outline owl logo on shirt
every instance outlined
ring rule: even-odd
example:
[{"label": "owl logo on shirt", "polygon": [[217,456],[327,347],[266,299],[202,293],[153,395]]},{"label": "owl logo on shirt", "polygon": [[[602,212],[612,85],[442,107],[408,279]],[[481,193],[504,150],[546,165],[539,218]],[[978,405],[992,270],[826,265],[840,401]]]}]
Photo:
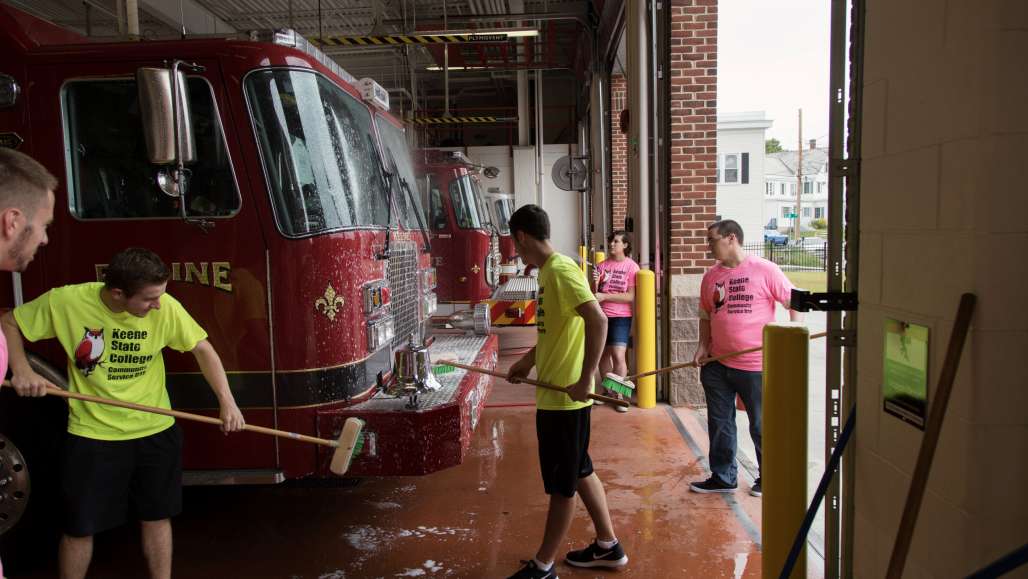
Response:
[{"label": "owl logo on shirt", "polygon": [[715,284],[714,293],[714,312],[717,313],[726,302],[726,295],[725,282],[719,282]]},{"label": "owl logo on shirt", "polygon": [[100,363],[101,358],[105,349],[104,332],[103,328],[96,329],[85,328],[85,333],[75,350],[75,365],[82,373],[83,377],[88,377]]}]

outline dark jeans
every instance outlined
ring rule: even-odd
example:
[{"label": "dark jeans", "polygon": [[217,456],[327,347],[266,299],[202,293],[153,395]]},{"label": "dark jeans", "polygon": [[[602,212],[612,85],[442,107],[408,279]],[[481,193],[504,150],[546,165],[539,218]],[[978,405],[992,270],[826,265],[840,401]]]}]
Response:
[{"label": "dark jeans", "polygon": [[724,484],[737,485],[737,468],[736,461],[737,443],[735,398],[737,393],[745,405],[750,424],[749,431],[755,447],[759,467],[761,462],[762,404],[762,373],[758,371],[746,371],[730,368],[718,362],[710,362],[701,367],[701,380],[706,398],[708,415],[708,432],[710,441],[709,461],[712,474]]}]

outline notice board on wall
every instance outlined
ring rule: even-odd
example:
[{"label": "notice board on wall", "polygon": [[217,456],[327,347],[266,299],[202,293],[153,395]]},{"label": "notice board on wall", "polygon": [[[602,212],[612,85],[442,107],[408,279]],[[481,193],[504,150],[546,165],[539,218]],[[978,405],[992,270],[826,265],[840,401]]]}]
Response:
[{"label": "notice board on wall", "polygon": [[929,339],[929,327],[910,323],[886,317],[884,325],[883,380],[882,384],[883,410],[887,413],[897,417],[906,422],[924,430],[927,412],[927,394]]}]

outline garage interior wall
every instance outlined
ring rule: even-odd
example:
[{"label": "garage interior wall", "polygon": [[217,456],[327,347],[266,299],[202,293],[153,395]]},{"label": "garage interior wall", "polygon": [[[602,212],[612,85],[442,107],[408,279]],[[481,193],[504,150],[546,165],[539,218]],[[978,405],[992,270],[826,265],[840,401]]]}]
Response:
[{"label": "garage interior wall", "polygon": [[1021,301],[1028,278],[1028,106],[1028,81],[1023,60],[1028,51],[1028,3],[1017,0],[982,2],[951,0],[929,8],[914,0],[868,0],[863,95],[859,288],[858,361],[854,539],[854,577],[884,577],[922,437],[923,432],[882,411],[883,324],[886,317],[924,325],[930,329],[928,400],[932,402],[961,292],[974,292],[979,300],[960,365],[907,562],[905,577],[962,577],[1022,545],[1028,525],[1028,412],[1028,388],[1025,383],[1028,342],[1028,310]]}]

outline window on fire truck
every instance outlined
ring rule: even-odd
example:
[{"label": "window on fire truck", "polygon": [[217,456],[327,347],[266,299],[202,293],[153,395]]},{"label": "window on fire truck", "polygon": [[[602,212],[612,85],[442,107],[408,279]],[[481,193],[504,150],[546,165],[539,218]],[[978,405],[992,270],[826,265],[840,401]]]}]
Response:
[{"label": "window on fire truck", "polygon": [[467,229],[483,228],[475,201],[474,191],[472,187],[470,176],[464,175],[450,182],[450,195],[457,223],[459,227]]},{"label": "window on fire truck", "polygon": [[504,235],[510,235],[509,221],[510,215],[507,204],[501,199],[494,200],[494,207],[498,222],[497,225],[501,234]]},{"label": "window on fire truck", "polygon": [[409,186],[409,193],[401,188],[392,193],[399,211],[399,220],[406,229],[417,230],[421,229],[418,214],[424,215],[417,192],[416,179],[409,148],[402,130],[380,116],[376,116],[376,121],[385,151],[395,162],[399,178]]},{"label": "window on fire truck", "polygon": [[478,210],[480,222],[484,228],[491,229],[492,220],[490,214],[488,206],[485,202],[480,185],[477,179],[472,176],[469,180],[471,184],[476,206]]},{"label": "window on fire truck", "polygon": [[388,225],[388,193],[383,175],[381,160],[375,144],[371,113],[365,105],[326,78],[309,71],[285,70],[266,70],[250,74],[245,81],[245,88],[255,124],[279,229],[287,236],[298,237],[346,228]]},{"label": "window on fire truck", "polygon": [[429,202],[432,227],[436,230],[446,230],[448,227],[448,222],[442,198],[442,195],[438,187],[438,182],[430,174],[427,179],[430,200]]},{"label": "window on fire truck", "polygon": [[[159,167],[151,164],[147,157],[139,108],[137,84],[134,79],[73,80],[64,87],[67,153],[70,176],[69,191],[70,211],[82,219],[176,218],[180,215],[179,200],[162,192],[157,184],[156,177]],[[240,209],[240,198],[233,175],[228,150],[210,85],[201,77],[190,77],[187,81],[197,161],[187,164],[188,186],[186,190],[187,215],[200,217],[229,217]]]}]

